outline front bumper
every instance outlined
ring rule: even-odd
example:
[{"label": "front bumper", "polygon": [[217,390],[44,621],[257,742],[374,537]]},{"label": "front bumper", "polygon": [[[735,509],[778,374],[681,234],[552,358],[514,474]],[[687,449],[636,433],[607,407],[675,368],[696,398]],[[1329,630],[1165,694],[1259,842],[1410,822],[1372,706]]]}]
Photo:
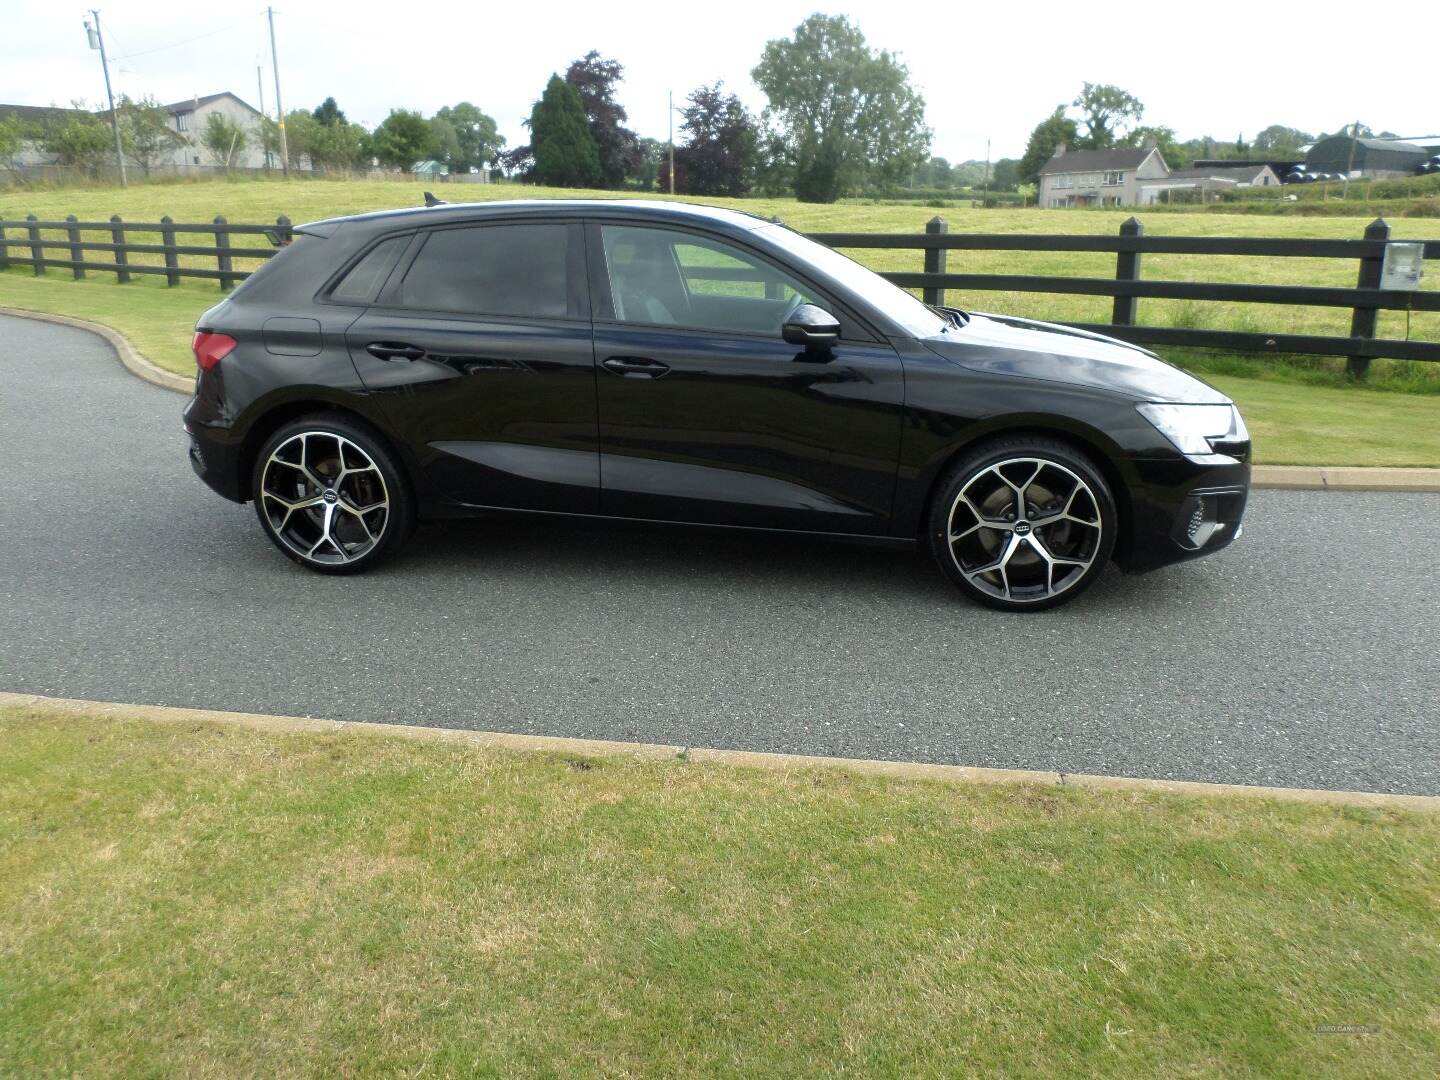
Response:
[{"label": "front bumper", "polygon": [[1141,572],[1220,551],[1240,536],[1251,480],[1250,463],[1223,455],[1196,458],[1177,455],[1171,458],[1134,460],[1130,463],[1139,481],[1131,488],[1131,529],[1116,558],[1126,571]]}]

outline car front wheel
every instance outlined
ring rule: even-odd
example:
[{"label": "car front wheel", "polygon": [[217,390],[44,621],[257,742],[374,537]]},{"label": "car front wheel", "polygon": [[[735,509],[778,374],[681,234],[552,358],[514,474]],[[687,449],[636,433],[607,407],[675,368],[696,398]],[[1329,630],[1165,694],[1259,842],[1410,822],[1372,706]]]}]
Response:
[{"label": "car front wheel", "polygon": [[945,475],[932,506],[929,529],[932,552],[944,572],[966,595],[983,604],[1003,610],[1028,611],[1054,607],[1074,599],[1097,579],[1113,552],[1118,521],[1114,500],[1103,475],[1088,457],[1065,443],[1036,436],[993,440],[965,454]]},{"label": "car front wheel", "polygon": [[257,456],[252,481],[252,495],[263,530],[285,555],[309,569],[324,573],[353,573],[366,568],[398,549],[410,532],[413,510],[407,486],[391,451],[371,429],[339,414],[305,417],[281,427],[268,439]]}]

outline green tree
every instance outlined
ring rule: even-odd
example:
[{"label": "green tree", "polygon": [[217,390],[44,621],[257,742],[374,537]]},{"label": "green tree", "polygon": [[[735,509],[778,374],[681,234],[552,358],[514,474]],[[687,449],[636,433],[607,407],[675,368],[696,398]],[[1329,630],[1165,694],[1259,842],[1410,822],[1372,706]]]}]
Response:
[{"label": "green tree", "polygon": [[1137,98],[1114,85],[1084,82],[1082,91],[1072,104],[1081,111],[1085,132],[1082,147],[1090,149],[1107,149],[1115,146],[1125,130],[1142,117],[1144,110],[1143,104]]},{"label": "green tree", "polygon": [[16,114],[0,120],[0,162],[14,178],[19,179],[18,160],[23,144],[32,137],[28,127]]},{"label": "green tree", "polygon": [[200,142],[215,163],[229,169],[234,161],[243,151],[247,143],[245,133],[238,123],[219,112],[211,112],[208,117],[200,138]]},{"label": "green tree", "polygon": [[633,175],[635,180],[642,191],[654,191],[660,182],[662,170],[668,165],[668,149],[667,144],[653,138],[640,137],[638,147],[637,163]]},{"label": "green tree", "polygon": [[339,107],[333,96],[325,99],[311,114],[316,122],[322,125],[331,126],[348,123],[345,114]]},{"label": "green tree", "polygon": [[589,127],[579,93],[573,85],[553,73],[543,95],[533,108],[530,120],[535,177],[539,183],[567,187],[594,187],[600,184],[602,177],[598,148]]},{"label": "green tree", "polygon": [[634,132],[626,127],[627,112],[615,99],[615,90],[623,77],[624,67],[616,61],[603,59],[597,51],[592,50],[567,68],[565,80],[576,89],[596,147],[601,169],[600,183],[603,187],[615,189],[623,186],[626,178],[634,174],[639,164],[638,138]]},{"label": "green tree", "polygon": [[441,107],[432,119],[432,124],[436,127],[437,137],[444,149],[443,159],[453,171],[466,172],[496,163],[506,142],[500,134],[495,120],[470,102],[463,101],[454,106]]},{"label": "green tree", "polygon": [[1194,157],[1187,158],[1185,151],[1177,141],[1175,132],[1172,128],[1164,126],[1141,126],[1136,128],[1126,136],[1125,145],[1130,147],[1137,148],[1153,145],[1159,150],[1168,167],[1172,169],[1187,167]]},{"label": "green tree", "polygon": [[990,186],[993,191],[1011,192],[1015,191],[1021,182],[1019,169],[1020,163],[1018,159],[1003,158],[996,161],[992,168],[991,182]]},{"label": "green tree", "polygon": [[793,169],[796,196],[804,202],[833,202],[843,194],[867,184],[899,183],[927,156],[931,134],[925,123],[923,98],[910,86],[908,69],[894,54],[869,49],[860,30],[845,17],[814,14],[797,26],[793,38],[770,40],[751,75],[770,101],[764,116],[782,138],[783,151]]},{"label": "green tree", "polygon": [[[676,190],[691,194],[739,197],[747,194],[753,183],[758,151],[758,127],[737,96],[723,93],[723,83],[717,82],[711,86],[701,86],[688,95],[689,104],[683,109],[681,129],[688,136],[685,145],[675,148]],[[662,184],[668,184],[668,161],[663,171]]]},{"label": "green tree", "polygon": [[1076,144],[1078,132],[1076,123],[1065,115],[1065,106],[1059,104],[1050,115],[1032,130],[1025,152],[1018,165],[1018,176],[1021,183],[1038,185],[1039,171],[1054,155],[1061,146],[1072,148]]},{"label": "green tree", "polygon": [[37,141],[44,152],[53,156],[59,164],[95,174],[113,152],[112,134],[108,122],[89,110],[83,101],[73,101],[71,110],[58,110],[40,123]]},{"label": "green tree", "polygon": [[123,95],[116,106],[120,123],[122,144],[125,154],[141,168],[145,176],[149,176],[153,167],[185,143],[181,135],[170,127],[170,114],[152,97],[146,97],[137,101]]},{"label": "green tree", "polygon": [[371,150],[381,162],[406,171],[419,161],[431,159],[437,150],[434,130],[419,112],[401,109],[392,111],[376,129],[371,137]]},{"label": "green tree", "polygon": [[369,138],[362,126],[346,121],[331,124],[317,124],[309,134],[307,148],[313,165],[323,171],[344,171],[360,166],[367,155]]},{"label": "green tree", "polygon": [[1284,154],[1298,154],[1300,147],[1315,141],[1310,134],[1301,130],[1281,125],[1270,125],[1256,135],[1253,145],[1257,152]]}]

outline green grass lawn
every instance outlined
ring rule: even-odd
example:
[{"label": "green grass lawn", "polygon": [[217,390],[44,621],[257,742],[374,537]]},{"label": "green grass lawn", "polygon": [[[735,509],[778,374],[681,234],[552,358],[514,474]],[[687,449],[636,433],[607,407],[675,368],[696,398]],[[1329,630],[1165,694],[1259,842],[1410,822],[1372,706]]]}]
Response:
[{"label": "green grass lawn", "polygon": [[[398,181],[251,180],[134,184],[127,188],[0,190],[0,217],[15,219],[30,213],[55,220],[71,213],[82,219],[106,220],[115,212],[131,221],[157,221],[165,213],[182,222],[207,222],[221,214],[234,223],[271,223],[282,213],[297,221],[421,203],[426,182]],[[800,231],[922,232],[927,219],[939,213],[955,232],[1080,233],[1114,234],[1135,208],[1106,211],[934,209],[918,205],[847,200],[828,206],[775,198],[733,199],[694,199],[777,217]],[[1348,334],[1349,310],[1250,304],[1205,304],[1187,301],[1142,300],[1139,321],[1156,325],[1325,334]],[[1176,280],[1354,286],[1357,266],[1348,260],[1146,255],[1145,276]],[[1358,216],[1313,218],[1233,214],[1166,212],[1146,217],[1147,232],[1158,235],[1299,236],[1359,239],[1368,220]],[[967,273],[1027,273],[1072,276],[1114,276],[1115,256],[1095,253],[952,252],[950,270]],[[956,296],[961,305],[1056,321],[1105,322],[1110,318],[1109,298],[1001,292]],[[443,197],[455,200],[530,198],[657,197],[640,193],[582,191],[511,184],[479,185],[448,184],[435,189]],[[878,270],[922,270],[921,252],[864,250],[850,253]],[[1433,239],[1440,231],[1440,221],[1402,218],[1391,222],[1396,239]],[[1408,330],[1415,339],[1440,340],[1440,313],[1417,313]],[[1380,336],[1406,336],[1404,312],[1381,313]],[[1440,275],[1431,274],[1424,287],[1440,290]]]},{"label": "green grass lawn", "polygon": [[[0,1075],[849,1076],[1423,1076],[1439,1061],[1440,816],[1258,800],[888,780],[821,769],[780,773],[684,762],[531,754],[374,735],[272,734],[210,724],[78,719],[34,708],[0,708]],[[1373,1025],[1366,1034],[1324,1034],[1323,1025]]]}]

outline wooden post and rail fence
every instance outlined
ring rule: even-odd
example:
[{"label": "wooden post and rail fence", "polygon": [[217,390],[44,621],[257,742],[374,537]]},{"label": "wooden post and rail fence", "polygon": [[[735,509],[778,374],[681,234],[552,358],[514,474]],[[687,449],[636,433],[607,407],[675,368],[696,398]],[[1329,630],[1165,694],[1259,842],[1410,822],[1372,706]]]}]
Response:
[{"label": "wooden post and rail fence", "polygon": [[[1229,349],[1255,354],[1302,354],[1347,357],[1350,374],[1363,378],[1372,358],[1440,362],[1440,341],[1376,338],[1380,310],[1440,312],[1440,292],[1389,290],[1379,288],[1389,226],[1378,219],[1357,239],[1147,236],[1140,221],[1130,218],[1115,235],[1090,235],[953,233],[938,216],[919,234],[869,233],[819,233],[811,238],[839,249],[913,249],[923,252],[922,272],[892,272],[882,275],[902,287],[920,290],[926,302],[944,306],[948,290],[1092,295],[1114,298],[1110,322],[1068,324],[1148,346]],[[121,284],[138,274],[163,275],[171,287],[188,277],[214,280],[226,292],[249,275],[234,261],[267,259],[294,237],[293,224],[283,215],[273,225],[230,224],[221,216],[208,223],[176,223],[167,216],[157,223],[126,223],[117,215],[103,222],[41,220],[31,215],[22,220],[0,220],[0,269],[24,265],[40,276],[48,269],[69,270],[77,281],[90,273],[114,274]],[[1273,333],[1145,325],[1137,322],[1140,298],[1351,309],[1350,336]],[[1344,259],[1359,263],[1355,287],[1267,285],[1146,279],[1141,274],[1145,254]],[[1116,257],[1114,277],[950,273],[947,260],[951,251],[1113,253]],[[1440,239],[1423,242],[1425,259],[1440,259]],[[160,243],[133,241],[132,234],[159,236]],[[136,256],[163,256],[163,263],[134,261]],[[199,235],[213,243],[178,242]],[[254,245],[263,236],[268,246]]]}]

